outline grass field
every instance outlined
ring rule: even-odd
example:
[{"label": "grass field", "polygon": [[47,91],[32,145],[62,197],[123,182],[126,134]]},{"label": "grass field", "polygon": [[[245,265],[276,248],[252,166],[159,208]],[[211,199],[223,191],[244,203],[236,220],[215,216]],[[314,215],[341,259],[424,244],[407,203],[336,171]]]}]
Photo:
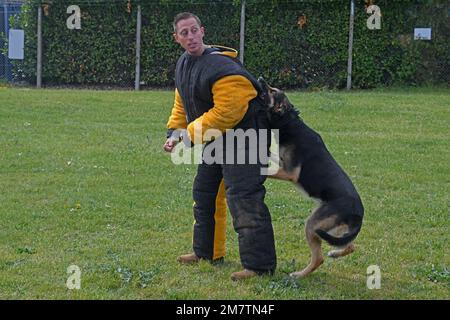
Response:
[{"label": "grass field", "polygon": [[[304,237],[303,224],[314,204],[300,196],[292,184],[271,180],[266,182],[267,194],[266,201],[271,211],[275,231],[278,265],[276,275],[235,283],[229,279],[231,273],[240,269],[236,235],[228,218],[227,257],[223,264],[215,266],[203,262],[195,266],[180,266],[175,259],[180,254],[190,252],[192,239],[191,187],[195,171],[195,165],[173,165],[162,149],[165,138],[165,128],[174,93],[165,91],[146,92],[43,90],[0,88],[0,299],[449,299],[450,279],[449,263],[450,205],[450,91],[445,89],[399,89],[346,92],[290,92],[289,96],[294,104],[301,109],[304,120],[321,134],[331,152],[352,178],[363,199],[366,213],[363,228],[356,241],[357,252],[340,260],[326,259],[322,267],[306,279],[294,281],[286,275],[305,266],[309,260],[309,250]],[[381,290],[369,290],[366,284],[369,265],[379,265],[381,272]],[[81,270],[81,290],[69,290],[66,286],[69,265],[77,265]]]}]

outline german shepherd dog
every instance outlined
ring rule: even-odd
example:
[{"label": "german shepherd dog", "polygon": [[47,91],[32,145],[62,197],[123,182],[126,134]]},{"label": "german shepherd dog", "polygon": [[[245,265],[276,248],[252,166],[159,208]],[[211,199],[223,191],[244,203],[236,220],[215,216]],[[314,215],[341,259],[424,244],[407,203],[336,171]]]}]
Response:
[{"label": "german shepherd dog", "polygon": [[349,177],[338,164],[327,149],[320,135],[306,125],[299,117],[299,113],[289,101],[284,92],[276,88],[270,87],[262,77],[257,80],[263,89],[261,96],[267,108],[268,121],[271,129],[278,129],[280,150],[279,159],[280,170],[274,175],[268,177],[291,181],[309,196],[318,202],[318,206],[306,222],[305,228],[306,238],[311,251],[311,260],[308,266],[301,271],[290,274],[294,277],[303,277],[309,274],[319,267],[324,261],[321,248],[321,238],[337,249],[329,252],[328,257],[338,258],[349,254],[354,251],[353,241],[357,236],[361,228],[364,212],[362,201]]}]

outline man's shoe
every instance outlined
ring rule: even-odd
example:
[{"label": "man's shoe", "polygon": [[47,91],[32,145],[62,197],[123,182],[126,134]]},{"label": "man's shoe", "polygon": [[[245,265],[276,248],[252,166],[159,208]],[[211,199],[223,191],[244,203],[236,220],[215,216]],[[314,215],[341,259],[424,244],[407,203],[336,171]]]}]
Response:
[{"label": "man's shoe", "polygon": [[192,264],[196,263],[201,259],[194,253],[189,253],[191,254],[182,255],[177,258],[177,261],[182,264]]},{"label": "man's shoe", "polygon": [[237,272],[232,273],[231,278],[234,281],[244,280],[247,279],[254,277],[258,275],[256,272],[246,269],[244,269],[244,270]]}]

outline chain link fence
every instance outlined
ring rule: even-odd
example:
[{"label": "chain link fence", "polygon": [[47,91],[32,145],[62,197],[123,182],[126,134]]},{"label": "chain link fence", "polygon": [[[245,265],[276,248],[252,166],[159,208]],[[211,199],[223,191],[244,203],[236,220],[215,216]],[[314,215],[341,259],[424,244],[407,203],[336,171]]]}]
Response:
[{"label": "chain link fence", "polygon": [[0,82],[6,83],[14,80],[11,59],[8,58],[8,46],[7,39],[9,38],[9,34],[11,30],[10,25],[10,21],[14,16],[19,15],[21,11],[21,7],[22,3],[19,1],[0,1]]},{"label": "chain link fence", "polygon": [[[182,1],[176,2],[116,0],[108,1],[34,1],[0,0],[0,83],[29,86],[138,89],[172,87],[176,60],[182,51],[173,39],[171,22],[175,14],[186,10],[199,14],[206,28],[205,42],[245,49],[242,58],[247,68],[257,76],[262,75],[274,84],[285,88],[346,87],[367,88],[390,84],[411,85],[433,84],[450,85],[450,1],[399,1],[394,4],[388,1],[351,0],[345,1],[230,1]],[[398,17],[400,13],[403,18],[400,24]],[[343,14],[336,15],[337,10]]]}]

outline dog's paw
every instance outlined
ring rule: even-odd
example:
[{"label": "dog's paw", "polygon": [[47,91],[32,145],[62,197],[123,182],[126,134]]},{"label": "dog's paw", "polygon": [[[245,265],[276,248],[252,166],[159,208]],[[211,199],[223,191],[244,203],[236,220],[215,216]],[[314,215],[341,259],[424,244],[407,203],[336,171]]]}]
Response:
[{"label": "dog's paw", "polygon": [[355,248],[353,244],[350,245],[343,249],[337,250],[333,250],[327,253],[328,257],[334,258],[334,259],[338,258],[343,257],[355,251]]},{"label": "dog's paw", "polygon": [[302,272],[292,272],[294,273],[290,273],[289,276],[293,278],[301,278],[305,276],[306,275]]},{"label": "dog's paw", "polygon": [[335,259],[340,257],[341,251],[339,250],[333,250],[327,253],[328,258],[329,257]]}]

